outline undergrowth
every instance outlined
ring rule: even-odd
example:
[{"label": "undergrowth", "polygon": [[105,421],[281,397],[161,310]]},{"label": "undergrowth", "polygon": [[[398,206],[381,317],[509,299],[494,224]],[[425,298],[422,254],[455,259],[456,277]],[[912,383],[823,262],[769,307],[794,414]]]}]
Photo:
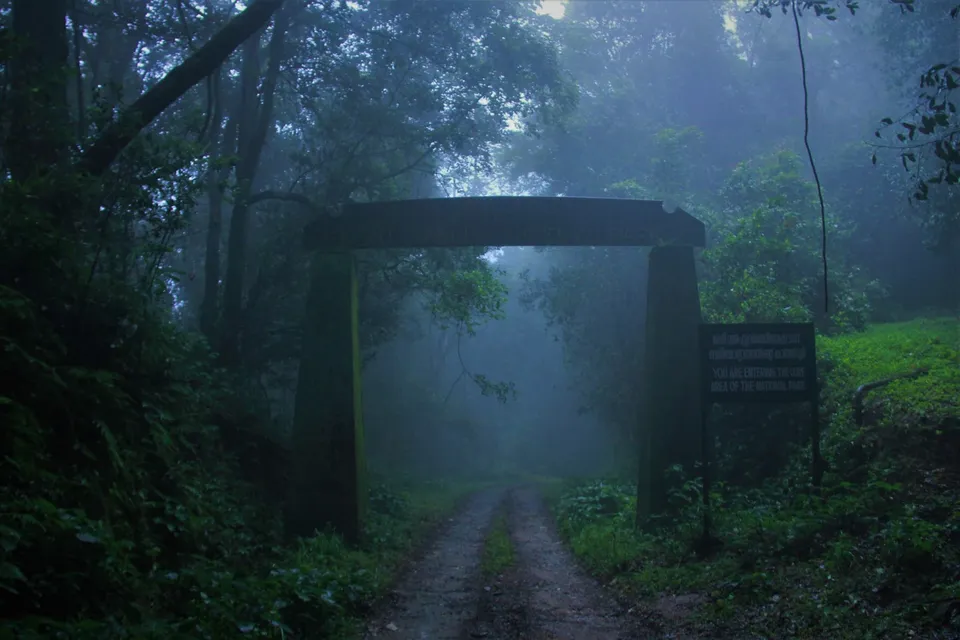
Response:
[{"label": "undergrowth", "polygon": [[[148,279],[142,290],[117,278],[97,275],[86,258],[47,227],[49,215],[27,207],[2,209],[0,232],[8,249],[0,259],[0,331],[0,452],[0,638],[138,639],[258,637],[262,638],[346,637],[390,581],[394,571],[421,534],[470,486],[433,484],[410,487],[408,493],[377,487],[370,495],[371,509],[360,548],[347,548],[335,535],[323,534],[291,543],[283,540],[280,516],[284,478],[265,481],[268,475],[280,476],[290,453],[255,428],[261,409],[237,391],[237,375],[222,371],[203,337],[184,330],[156,299]],[[34,258],[33,269],[14,269],[24,254]],[[34,235],[14,233],[13,224],[29,225]]]},{"label": "undergrowth", "polygon": [[335,535],[325,534],[284,545],[277,510],[246,480],[237,460],[224,447],[215,416],[229,395],[203,344],[171,326],[144,316],[138,329],[150,336],[150,349],[117,347],[99,368],[76,360],[31,301],[9,288],[0,289],[0,339],[4,344],[0,367],[6,385],[0,394],[3,460],[0,464],[0,638],[117,638],[336,637],[346,635],[390,581],[394,570],[422,532],[451,507],[459,486],[422,486],[406,495],[377,487],[371,494],[371,512],[360,549],[347,549]]},{"label": "undergrowth", "polygon": [[[1,638],[214,638],[237,637],[283,638],[351,638],[357,635],[358,625],[395,577],[395,573],[425,533],[454,508],[459,497],[470,491],[471,487],[436,483],[411,488],[409,492],[397,492],[380,485],[373,488],[363,541],[357,549],[346,546],[338,536],[326,533],[298,541],[293,547],[258,538],[254,533],[218,558],[196,556],[175,570],[158,564],[145,573],[111,571],[118,548],[130,550],[123,540],[107,540],[76,529],[74,546],[90,554],[89,547],[102,547],[98,559],[105,565],[98,579],[105,592],[73,592],[74,601],[94,602],[102,597],[119,604],[123,595],[133,598],[128,607],[119,606],[114,614],[88,612],[69,617],[26,613],[18,615],[7,608]],[[76,575],[58,576],[52,573],[28,581],[26,571],[9,561],[23,557],[22,548],[35,545],[35,540],[23,545],[22,532],[4,526],[5,550],[2,588],[10,595],[44,595],[73,587]],[[53,506],[43,522],[48,525],[53,517]],[[236,526],[242,512],[226,525]],[[256,521],[243,522],[248,528]]]},{"label": "undergrowth", "polygon": [[[960,324],[953,318],[874,326],[862,333],[819,339],[820,369],[826,383],[821,397],[824,420],[823,453],[830,466],[819,497],[809,487],[809,446],[800,448],[779,476],[751,489],[720,484],[713,495],[715,531],[723,547],[707,560],[694,553],[701,531],[700,482],[690,478],[671,496],[677,515],[648,533],[634,531],[635,486],[596,481],[569,486],[555,505],[561,531],[588,570],[611,581],[625,596],[644,599],[670,594],[698,594],[704,603],[695,619],[719,629],[726,627],[737,637],[846,638],[953,638],[960,630],[960,361]],[[862,427],[854,423],[851,399],[857,386],[921,368],[928,372],[916,378],[897,380],[868,394]]]}]

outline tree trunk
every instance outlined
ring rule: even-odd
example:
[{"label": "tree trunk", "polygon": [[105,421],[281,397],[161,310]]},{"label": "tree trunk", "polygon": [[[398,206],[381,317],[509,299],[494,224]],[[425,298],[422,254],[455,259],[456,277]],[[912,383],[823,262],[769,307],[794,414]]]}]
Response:
[{"label": "tree trunk", "polygon": [[231,116],[224,127],[224,97],[221,90],[222,68],[214,82],[213,88],[216,104],[211,126],[212,130],[211,135],[212,149],[207,180],[208,204],[208,220],[204,261],[204,290],[200,310],[200,329],[211,344],[215,344],[219,303],[220,279],[222,223],[224,184],[229,175],[229,167],[218,165],[223,159],[234,152],[237,126],[235,117]]},{"label": "tree trunk", "polygon": [[245,48],[241,79],[241,102],[239,115],[238,148],[239,159],[236,172],[236,194],[231,216],[223,304],[221,354],[222,361],[228,365],[238,365],[241,359],[241,341],[243,306],[244,278],[247,262],[246,258],[250,205],[249,199],[268,131],[273,120],[273,105],[290,13],[286,9],[277,14],[270,43],[268,67],[262,87],[262,99],[258,105],[256,98],[260,69],[259,58],[259,39],[250,39]]},{"label": "tree trunk", "polygon": [[72,135],[67,96],[67,71],[69,50],[66,26],[67,0],[49,0],[45,2],[34,0],[14,0],[12,7],[12,28],[18,49],[9,64],[11,116],[9,133],[5,146],[5,160],[14,180],[23,181],[45,173],[62,161]]},{"label": "tree trunk", "polygon": [[74,90],[72,94],[72,106],[76,115],[76,140],[83,140],[87,133],[85,86],[85,82],[82,63],[84,57],[85,39],[83,34],[82,13],[82,6],[83,0],[72,0],[71,17],[74,72]]}]

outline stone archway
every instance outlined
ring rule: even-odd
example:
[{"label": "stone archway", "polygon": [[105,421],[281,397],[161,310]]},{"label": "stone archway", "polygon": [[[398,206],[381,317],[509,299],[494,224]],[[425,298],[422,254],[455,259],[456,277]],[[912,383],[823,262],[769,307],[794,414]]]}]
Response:
[{"label": "stone archway", "polygon": [[640,451],[637,522],[662,510],[666,498],[662,472],[673,463],[691,464],[699,458],[701,412],[699,387],[698,330],[701,319],[694,250],[705,245],[705,225],[680,209],[668,214],[660,201],[597,198],[479,197],[475,198],[442,198],[347,204],[335,215],[317,220],[305,229],[304,247],[315,252],[306,308],[293,431],[293,472],[286,527],[291,535],[309,535],[330,525],[350,542],[360,535],[366,493],[360,367],[355,249],[475,246],[651,246],[646,325],[645,386],[637,389],[648,399],[646,416],[638,416]]}]

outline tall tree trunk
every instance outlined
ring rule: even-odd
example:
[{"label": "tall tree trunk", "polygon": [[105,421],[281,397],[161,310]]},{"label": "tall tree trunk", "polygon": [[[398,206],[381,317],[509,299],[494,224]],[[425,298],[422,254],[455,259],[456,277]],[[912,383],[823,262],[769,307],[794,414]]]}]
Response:
[{"label": "tall tree trunk", "polygon": [[84,51],[85,39],[83,34],[82,13],[85,8],[82,0],[72,0],[72,7],[70,16],[72,29],[72,40],[74,63],[75,83],[73,95],[73,107],[76,114],[76,140],[83,140],[87,133],[85,86],[85,80],[82,62],[84,58]]},{"label": "tall tree trunk", "polygon": [[262,88],[262,97],[259,105],[256,98],[257,84],[260,75],[259,52],[259,39],[252,39],[245,45],[243,66],[241,72],[241,107],[238,116],[239,129],[238,136],[239,158],[236,171],[236,194],[231,216],[223,303],[221,356],[225,364],[238,365],[241,359],[241,343],[244,285],[250,208],[249,199],[267,134],[273,121],[273,106],[290,14],[289,5],[277,14],[269,47],[269,61]]},{"label": "tall tree trunk", "polygon": [[11,112],[10,131],[5,146],[5,159],[14,179],[20,182],[44,173],[62,161],[72,135],[67,97],[67,71],[69,50],[66,26],[67,0],[14,0],[12,7],[12,24],[17,50],[10,63],[10,92]]},{"label": "tall tree trunk", "polygon": [[221,90],[222,68],[213,82],[215,109],[211,125],[211,140],[213,148],[210,159],[207,180],[208,204],[208,220],[204,261],[204,290],[200,310],[200,329],[211,344],[215,343],[219,304],[222,224],[225,181],[229,178],[229,166],[221,166],[223,159],[232,154],[236,145],[237,125],[235,117],[231,115],[224,127],[224,96]]}]

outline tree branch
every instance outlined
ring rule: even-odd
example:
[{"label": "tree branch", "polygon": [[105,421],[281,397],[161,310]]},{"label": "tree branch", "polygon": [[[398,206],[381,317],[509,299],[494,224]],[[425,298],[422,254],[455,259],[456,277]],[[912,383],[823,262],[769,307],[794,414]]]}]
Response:
[{"label": "tree branch", "polygon": [[825,216],[825,204],[820,179],[809,142],[809,95],[807,83],[807,76],[806,63],[796,1],[791,4],[801,67],[802,82],[804,101],[803,107],[804,119],[804,134],[803,139],[816,186],[820,210],[821,234],[821,256],[824,273],[823,280],[824,306],[824,314],[829,314],[829,286],[827,248],[827,230]]},{"label": "tree branch", "polygon": [[114,121],[109,125],[95,142],[83,152],[79,165],[80,170],[96,177],[105,172],[117,157],[135,137],[168,107],[204,78],[210,75],[232,54],[235,49],[265,25],[283,4],[285,0],[255,0],[243,11],[231,20],[200,49],[171,71],[153,87],[143,94]]},{"label": "tree branch", "polygon": [[322,211],[322,207],[313,202],[310,198],[301,194],[290,192],[282,192],[270,190],[266,190],[250,196],[247,202],[251,205],[261,202],[271,200],[275,200],[295,203],[300,205],[315,212]]}]

